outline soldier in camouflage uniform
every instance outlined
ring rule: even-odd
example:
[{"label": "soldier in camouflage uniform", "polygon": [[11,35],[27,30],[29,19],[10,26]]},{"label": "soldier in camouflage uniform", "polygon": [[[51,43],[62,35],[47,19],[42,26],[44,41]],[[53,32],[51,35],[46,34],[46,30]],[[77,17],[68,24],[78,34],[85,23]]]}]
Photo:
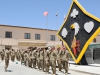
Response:
[{"label": "soldier in camouflage uniform", "polygon": [[32,50],[32,64],[33,68],[37,69],[36,68],[36,51],[37,47],[34,47]]},{"label": "soldier in camouflage uniform", "polygon": [[36,63],[39,70],[40,70],[40,65],[39,61],[40,55],[40,49],[39,47],[36,51]]},{"label": "soldier in camouflage uniform", "polygon": [[52,69],[53,74],[51,75],[56,75],[56,61],[57,55],[55,50],[55,46],[51,46],[50,55],[50,65]]},{"label": "soldier in camouflage uniform", "polygon": [[21,52],[21,66],[24,61],[24,53],[26,52],[22,51]]},{"label": "soldier in camouflage uniform", "polygon": [[5,53],[4,49],[2,49],[0,55],[1,53],[1,59],[3,62]]},{"label": "soldier in camouflage uniform", "polygon": [[21,53],[19,49],[18,51],[18,55],[17,53],[18,57],[18,61],[20,61],[21,57]]},{"label": "soldier in camouflage uniform", "polygon": [[16,56],[17,61],[18,59],[18,51],[17,49]]},{"label": "soldier in camouflage uniform", "polygon": [[9,49],[6,49],[5,54],[5,72],[7,72],[7,70],[9,63],[10,53]]},{"label": "soldier in camouflage uniform", "polygon": [[69,54],[68,50],[65,49],[67,48],[63,48],[63,50],[61,52],[61,63],[63,67],[65,70],[65,75],[69,74],[68,73],[68,64],[69,58]]},{"label": "soldier in camouflage uniform", "polygon": [[15,52],[12,48],[11,55],[11,59],[14,63],[15,57]]},{"label": "soldier in camouflage uniform", "polygon": [[28,60],[29,58],[28,63],[29,67],[33,68],[32,67],[32,50],[30,48],[29,55]]},{"label": "soldier in camouflage uniform", "polygon": [[43,59],[44,55],[44,48],[42,47],[40,51],[40,56],[39,61],[41,70],[44,71],[44,64],[43,66],[44,63],[44,59],[43,61],[44,57]]},{"label": "soldier in camouflage uniform", "polygon": [[28,56],[29,56],[27,51],[25,51],[24,58],[24,62],[25,66],[28,66]]},{"label": "soldier in camouflage uniform", "polygon": [[61,48],[59,46],[57,49],[57,63],[59,70],[60,72],[61,70],[61,59],[60,61],[61,55]]},{"label": "soldier in camouflage uniform", "polygon": [[50,60],[49,53],[49,49],[50,48],[46,47],[44,53],[45,65],[46,73],[49,73],[49,69],[50,63],[49,64]]}]

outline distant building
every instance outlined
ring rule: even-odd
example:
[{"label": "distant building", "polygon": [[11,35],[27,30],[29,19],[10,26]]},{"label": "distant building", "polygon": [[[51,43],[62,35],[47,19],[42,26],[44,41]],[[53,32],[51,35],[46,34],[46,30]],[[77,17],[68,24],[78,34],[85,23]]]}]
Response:
[{"label": "distant building", "polygon": [[45,29],[37,28],[26,27],[16,26],[4,25],[0,25],[0,45],[1,49],[5,49],[5,48],[9,47],[13,48],[17,50],[18,49],[25,49],[29,47],[31,47],[38,46],[38,47],[42,46],[46,46],[47,41],[46,40],[48,37],[48,45],[60,45],[63,43],[57,38],[56,34],[57,36],[57,30],[53,30],[47,29],[49,30]]}]

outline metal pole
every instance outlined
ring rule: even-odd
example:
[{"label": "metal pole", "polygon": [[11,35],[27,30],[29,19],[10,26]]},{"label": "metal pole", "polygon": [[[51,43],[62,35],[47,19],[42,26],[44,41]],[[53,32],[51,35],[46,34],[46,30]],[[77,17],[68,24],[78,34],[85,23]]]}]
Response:
[{"label": "metal pole", "polygon": [[[58,31],[58,13],[57,11],[56,20],[56,25]],[[56,37],[57,39],[57,45],[58,43],[58,37]]]},{"label": "metal pole", "polygon": [[46,45],[48,46],[48,16],[47,14],[46,20],[46,24],[47,28],[46,33],[46,42],[47,44]]}]

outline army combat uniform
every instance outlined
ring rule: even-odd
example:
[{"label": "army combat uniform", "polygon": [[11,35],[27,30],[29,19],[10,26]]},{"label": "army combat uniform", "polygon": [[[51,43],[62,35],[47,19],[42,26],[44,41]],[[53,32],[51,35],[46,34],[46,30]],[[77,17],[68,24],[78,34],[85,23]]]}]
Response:
[{"label": "army combat uniform", "polygon": [[29,67],[33,68],[32,67],[32,51],[30,49],[29,53],[28,62]]},{"label": "army combat uniform", "polygon": [[11,59],[14,63],[15,57],[15,51],[13,49],[11,52]]},{"label": "army combat uniform", "polygon": [[57,62],[59,70],[60,72],[61,70],[61,59],[60,61],[61,56],[61,52],[60,48],[57,48]]},{"label": "army combat uniform", "polygon": [[35,68],[36,68],[36,50],[33,50],[32,53],[32,59],[31,57],[32,61],[32,67]]},{"label": "army combat uniform", "polygon": [[44,53],[43,48],[41,48],[40,53],[39,52],[40,56],[39,61],[40,67],[42,70],[43,72],[44,70],[44,60],[43,59],[44,55],[43,57]]},{"label": "army combat uniform", "polygon": [[40,65],[39,60],[40,56],[39,52],[40,54],[40,48],[38,48],[36,52],[36,63],[39,70],[40,70]]},{"label": "army combat uniform", "polygon": [[9,60],[10,54],[9,50],[6,50],[5,53],[5,70],[6,72],[9,64]]},{"label": "army combat uniform", "polygon": [[24,57],[24,62],[25,66],[28,66],[28,54],[29,53],[25,52]]},{"label": "army combat uniform", "polygon": [[49,51],[48,49],[44,51],[44,59],[45,61],[44,66],[46,70],[47,73],[49,73],[49,68],[50,64],[49,61],[50,63]]},{"label": "army combat uniform", "polygon": [[22,51],[21,54],[21,66],[23,62],[24,64],[24,51]]},{"label": "army combat uniform", "polygon": [[68,71],[68,66],[69,56],[69,52],[67,50],[63,50],[62,52],[61,50],[61,61],[62,59],[61,63],[63,67],[64,70],[65,68],[65,75],[67,75]]},{"label": "army combat uniform", "polygon": [[55,47],[51,47],[50,54],[49,52],[50,56],[50,65],[52,69],[53,73],[52,75],[56,75],[56,61],[57,55],[55,49],[51,49]]},{"label": "army combat uniform", "polygon": [[1,56],[1,60],[3,61],[4,60],[4,56],[5,54],[4,50],[1,50],[1,54],[0,52]]}]

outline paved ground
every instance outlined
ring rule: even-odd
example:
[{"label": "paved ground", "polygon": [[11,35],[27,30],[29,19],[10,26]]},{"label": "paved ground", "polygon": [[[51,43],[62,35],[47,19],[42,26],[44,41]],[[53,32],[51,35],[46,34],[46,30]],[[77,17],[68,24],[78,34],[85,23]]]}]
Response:
[{"label": "paved ground", "polygon": [[69,62],[71,63],[69,69],[76,71],[80,71],[81,72],[90,74],[95,75],[100,75],[100,64],[95,64],[83,65],[74,65],[74,62],[72,61]]},{"label": "paved ground", "polygon": [[[24,66],[25,65],[20,65],[20,63],[16,64],[16,62],[14,62],[10,61],[10,66],[9,64],[8,72],[4,72],[4,60],[2,63],[0,60],[0,75],[52,75],[50,74],[45,74],[45,72],[41,72],[36,69],[32,69]],[[89,75],[91,74],[81,73],[74,71],[69,70],[69,74],[67,75]],[[66,75],[62,72],[59,73],[57,70],[57,75]],[[51,70],[50,71],[51,73]]]}]

